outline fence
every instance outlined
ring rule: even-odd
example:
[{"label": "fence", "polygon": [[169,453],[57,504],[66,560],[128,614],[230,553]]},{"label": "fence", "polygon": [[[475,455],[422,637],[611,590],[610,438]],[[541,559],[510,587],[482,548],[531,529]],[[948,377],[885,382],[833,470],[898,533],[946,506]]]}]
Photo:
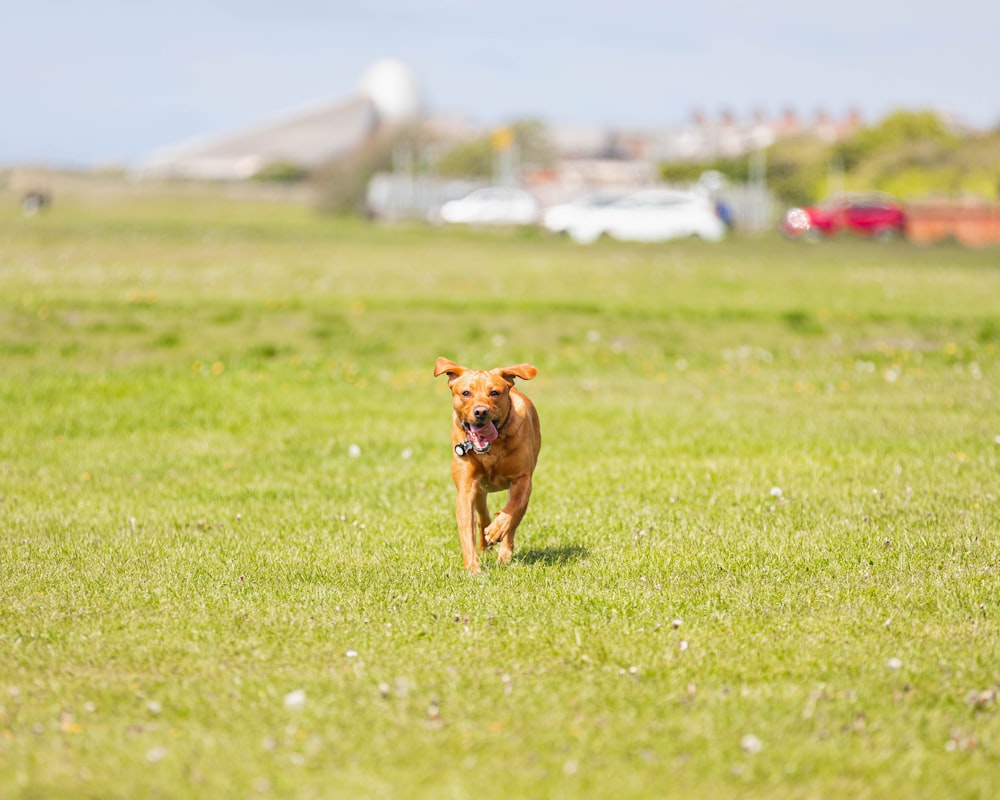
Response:
[{"label": "fence", "polygon": [[439,178],[392,173],[378,173],[370,180],[367,191],[367,205],[369,214],[375,218],[388,220],[411,219],[431,219],[435,211],[446,201],[461,197],[484,184],[468,180],[447,180]]},{"label": "fence", "polygon": [[907,238],[918,244],[928,244],[951,238],[966,246],[979,247],[1000,243],[1000,206],[983,203],[942,203],[915,203],[907,208]]},{"label": "fence", "polygon": [[[436,210],[448,200],[460,197],[486,184],[470,180],[445,179],[396,173],[377,173],[370,181],[367,192],[368,213],[375,218],[387,220],[414,219],[433,220]],[[770,230],[775,223],[777,207],[773,196],[761,185],[727,184],[713,193],[715,199],[727,206],[734,227],[741,232],[756,233]]]}]

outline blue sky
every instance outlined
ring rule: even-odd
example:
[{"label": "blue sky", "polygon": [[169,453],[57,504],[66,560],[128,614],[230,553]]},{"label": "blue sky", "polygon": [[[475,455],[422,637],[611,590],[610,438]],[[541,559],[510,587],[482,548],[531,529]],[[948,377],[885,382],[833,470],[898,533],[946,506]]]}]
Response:
[{"label": "blue sky", "polygon": [[354,92],[365,70],[380,57],[400,58],[415,71],[430,108],[487,124],[528,116],[550,122],[655,127],[684,123],[696,108],[712,116],[727,108],[739,116],[760,109],[776,115],[790,106],[806,117],[821,108],[838,115],[857,107],[870,122],[897,108],[941,109],[982,128],[1000,125],[1000,46],[1000,4],[973,0],[890,2],[851,0],[827,3],[786,0],[671,2],[509,1],[490,3],[467,0],[283,0],[146,0],[0,0],[0,164],[31,162],[75,166],[138,162],[152,150],[202,135],[223,133]]}]

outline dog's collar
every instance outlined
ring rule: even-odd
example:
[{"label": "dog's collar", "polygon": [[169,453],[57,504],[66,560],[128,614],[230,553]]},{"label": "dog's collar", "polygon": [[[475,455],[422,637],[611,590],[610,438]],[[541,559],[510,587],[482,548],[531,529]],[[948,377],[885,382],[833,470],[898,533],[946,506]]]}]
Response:
[{"label": "dog's collar", "polygon": [[512,412],[512,404],[508,411],[508,413],[505,419],[501,424],[497,426],[497,430],[498,434],[500,433],[510,420]]}]

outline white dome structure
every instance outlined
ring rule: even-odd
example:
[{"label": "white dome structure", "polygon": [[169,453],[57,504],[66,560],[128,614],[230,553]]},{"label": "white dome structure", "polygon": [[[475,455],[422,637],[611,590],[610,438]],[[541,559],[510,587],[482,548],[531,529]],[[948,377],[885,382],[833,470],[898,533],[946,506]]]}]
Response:
[{"label": "white dome structure", "polygon": [[149,177],[209,180],[243,180],[251,178],[271,164],[290,164],[309,170],[330,162],[349,157],[377,135],[380,126],[403,122],[417,117],[421,111],[422,100],[415,76],[406,64],[396,59],[384,59],[373,64],[364,75],[358,91],[340,102],[328,102],[245,129],[218,136],[208,136],[155,151],[140,165],[139,174]]},{"label": "white dome structure", "polygon": [[398,59],[387,58],[378,61],[367,70],[362,79],[360,89],[363,95],[370,99],[375,106],[380,116],[388,120],[401,120],[417,116],[422,106],[422,99],[415,76],[408,66]]}]

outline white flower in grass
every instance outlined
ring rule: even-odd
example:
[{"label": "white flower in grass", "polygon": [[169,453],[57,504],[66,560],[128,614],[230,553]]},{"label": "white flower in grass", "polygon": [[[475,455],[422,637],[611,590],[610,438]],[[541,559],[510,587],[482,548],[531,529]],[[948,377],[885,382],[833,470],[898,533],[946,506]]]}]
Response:
[{"label": "white flower in grass", "polygon": [[761,752],[763,748],[763,743],[760,738],[753,734],[747,734],[742,737],[740,744],[742,750],[750,755],[755,755]]},{"label": "white flower in grass", "polygon": [[352,443],[348,449],[348,453],[351,458],[357,458],[361,456],[361,449],[358,444]]},{"label": "white flower in grass", "polygon": [[781,498],[783,495],[783,490],[779,487],[775,486],[770,489],[770,495],[775,498]]},{"label": "white flower in grass", "polygon": [[898,670],[902,668],[903,664],[902,660],[897,657],[891,657],[887,662],[887,667],[891,670]]},{"label": "white flower in grass", "polygon": [[285,710],[298,710],[304,708],[306,701],[306,692],[302,689],[297,689],[285,694],[283,702]]},{"label": "white flower in grass", "polygon": [[161,761],[167,756],[167,749],[161,746],[156,746],[147,751],[146,758],[149,763],[153,764]]}]

